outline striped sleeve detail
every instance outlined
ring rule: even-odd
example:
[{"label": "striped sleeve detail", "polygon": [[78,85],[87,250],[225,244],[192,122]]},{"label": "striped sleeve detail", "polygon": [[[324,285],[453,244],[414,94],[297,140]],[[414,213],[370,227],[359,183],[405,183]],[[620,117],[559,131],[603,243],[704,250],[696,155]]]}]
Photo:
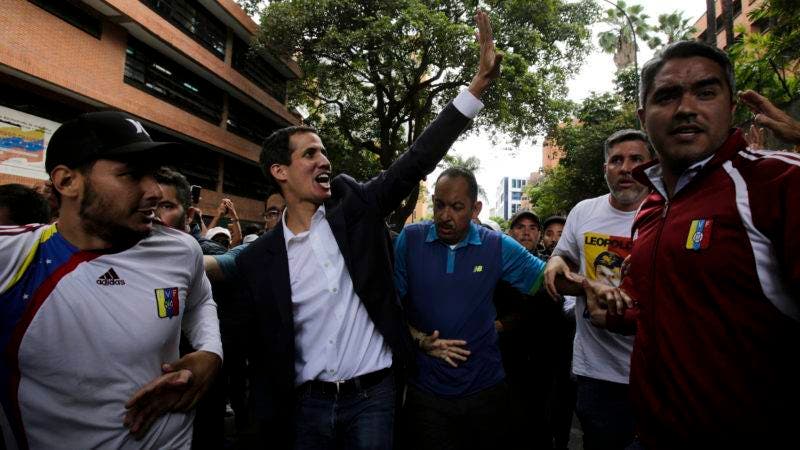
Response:
[{"label": "striped sleeve detail", "polygon": [[[772,243],[765,235],[754,226],[750,205],[747,185],[741,174],[733,165],[729,160],[722,165],[732,180],[735,188],[736,204],[737,209],[750,241],[755,261],[757,274],[763,293],[778,310],[795,320],[800,321],[800,305],[791,296],[787,287],[781,278],[777,260]],[[740,152],[740,155],[748,159],[754,159],[759,157],[748,153]],[[800,161],[792,163],[800,166]]]},{"label": "striped sleeve detail", "polygon": [[22,278],[30,266],[40,246],[49,239],[56,233],[56,229],[55,225],[51,225],[43,231],[38,239],[34,243],[27,253],[21,265],[15,274],[11,278],[5,286],[0,290],[0,294],[7,292],[10,289]]},{"label": "striped sleeve detail", "polygon": [[11,334],[11,339],[6,349],[10,364],[11,390],[11,399],[14,417],[9,418],[15,422],[18,440],[22,440],[21,448],[27,448],[26,436],[21,420],[18,398],[18,393],[21,376],[19,365],[19,350],[25,333],[39,310],[48,298],[61,279],[70,273],[81,263],[98,257],[101,253],[87,252],[78,252],[57,269],[37,288],[31,300],[25,308],[20,319]]}]

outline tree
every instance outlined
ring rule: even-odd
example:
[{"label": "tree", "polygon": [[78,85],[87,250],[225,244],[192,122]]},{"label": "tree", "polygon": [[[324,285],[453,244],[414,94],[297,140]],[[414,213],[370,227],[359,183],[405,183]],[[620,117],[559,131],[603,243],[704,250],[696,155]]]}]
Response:
[{"label": "tree", "polygon": [[707,27],[706,32],[706,41],[709,45],[716,46],[716,35],[717,31],[716,22],[716,0],[706,0],[706,9],[707,7],[706,16]]},{"label": "tree", "polygon": [[236,2],[250,17],[260,15],[267,2],[266,0],[236,0]]},{"label": "tree", "polygon": [[635,104],[625,101],[621,96],[610,93],[593,94],[577,107],[575,114],[576,121],[565,123],[550,132],[557,145],[564,149],[565,155],[557,166],[547,173],[540,183],[526,188],[526,195],[530,198],[536,212],[541,218],[556,214],[567,214],[578,201],[607,193],[608,189],[603,174],[603,145],[606,138],[614,132],[626,128],[636,128]]},{"label": "tree", "polygon": [[500,227],[502,232],[507,232],[509,228],[509,224],[507,220],[500,216],[492,216],[488,219],[497,223]]},{"label": "tree", "polygon": [[[735,29],[743,37],[728,48],[728,52],[734,66],[737,90],[754,89],[778,105],[785,105],[800,98],[800,19],[800,9],[790,0],[765,0],[761,6],[752,11],[749,16],[751,21],[761,26],[762,30],[748,33],[742,26]],[[750,116],[744,107],[737,111],[736,121],[741,123]]]},{"label": "tree", "polygon": [[[617,0],[617,8],[610,8],[605,11],[605,16],[602,22],[610,25],[612,29],[599,33],[598,38],[600,47],[603,51],[614,55],[614,61],[619,71],[632,64],[635,59],[635,54],[638,50],[634,45],[634,37],[631,31],[631,24],[637,36],[642,42],[650,39],[649,32],[651,28],[646,21],[649,16],[643,13],[643,7],[639,5],[627,6],[623,0]],[[624,13],[620,9],[624,10],[630,20],[630,24]]]},{"label": "tree", "polygon": [[658,25],[652,27],[652,34],[648,40],[648,45],[652,50],[682,40],[692,39],[695,31],[694,27],[690,25],[690,18],[683,17],[683,12],[676,11],[668,14],[662,14],[658,16]]},{"label": "tree", "polygon": [[469,171],[476,174],[480,169],[480,159],[474,156],[471,156],[465,159],[458,155],[450,154],[446,154],[438,166],[438,167],[444,170],[451,168],[461,168]]},{"label": "tree", "polygon": [[[262,15],[258,44],[280,55],[295,57],[305,76],[291,86],[289,97],[294,105],[303,107],[310,113],[306,121],[318,127],[322,124],[336,130],[338,151],[374,155],[380,168],[385,170],[421,133],[434,116],[471,78],[477,65],[477,45],[471,20],[478,1],[432,0],[287,0],[268,4]],[[540,133],[564,116],[567,106],[565,81],[576,71],[589,49],[590,26],[598,10],[591,0],[547,0],[540,2],[488,1],[497,48],[505,51],[502,76],[483,98],[486,108],[474,122],[476,128],[506,134],[517,140]],[[413,193],[389,220],[394,225],[402,224],[416,203],[417,191]]]},{"label": "tree", "polygon": [[[461,168],[467,170],[475,175],[480,169],[480,159],[474,156],[471,156],[465,159],[457,155],[446,154],[438,166],[438,167],[444,170],[451,168]],[[478,196],[488,200],[485,190],[479,185],[478,188]]]}]

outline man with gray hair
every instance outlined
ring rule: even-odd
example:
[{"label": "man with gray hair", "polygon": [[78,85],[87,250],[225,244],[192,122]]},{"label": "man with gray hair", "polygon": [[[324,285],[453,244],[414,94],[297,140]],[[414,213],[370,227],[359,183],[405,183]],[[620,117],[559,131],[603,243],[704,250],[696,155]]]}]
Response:
[{"label": "man with gray hair", "polygon": [[[562,235],[547,264],[545,272],[545,285],[551,295],[558,298],[555,282],[556,275],[569,273],[577,267],[586,278],[617,286],[620,279],[621,262],[629,254],[632,243],[630,231],[637,209],[649,192],[648,188],[635,181],[632,176],[633,168],[652,160],[652,151],[647,136],[639,130],[625,129],[613,133],[604,143],[605,162],[603,168],[610,193],[582,201],[573,208],[567,218]],[[629,363],[633,342],[631,337],[618,335],[594,326],[591,322],[585,297],[578,297],[575,305],[576,325],[573,358],[573,371],[577,378],[577,396],[576,411],[584,433],[584,448],[588,450],[597,449],[622,449],[632,442],[634,435],[633,417],[628,398]]]}]

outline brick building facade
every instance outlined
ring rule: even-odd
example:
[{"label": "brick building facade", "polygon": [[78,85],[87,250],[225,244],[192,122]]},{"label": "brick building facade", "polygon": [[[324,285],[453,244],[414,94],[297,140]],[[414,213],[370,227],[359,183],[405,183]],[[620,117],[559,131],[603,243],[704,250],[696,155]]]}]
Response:
[{"label": "brick building facade", "polygon": [[233,199],[242,220],[261,223],[266,186],[257,164],[262,139],[274,129],[300,123],[300,119],[286,108],[286,82],[300,76],[299,67],[291,60],[281,60],[262,50],[251,50],[249,45],[259,27],[231,0],[6,0],[0,18],[0,183],[18,182],[31,185],[46,178],[43,165],[44,149],[50,134],[61,123],[83,112],[105,109],[120,109],[140,119],[154,140],[179,141],[191,147],[191,158],[178,164],[176,168],[205,189],[200,207],[210,215],[224,195]]}]

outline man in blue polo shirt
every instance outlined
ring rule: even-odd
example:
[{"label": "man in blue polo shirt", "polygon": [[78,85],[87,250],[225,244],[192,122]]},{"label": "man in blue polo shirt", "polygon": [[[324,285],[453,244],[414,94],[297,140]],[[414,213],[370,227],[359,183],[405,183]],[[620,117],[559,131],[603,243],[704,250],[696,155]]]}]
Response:
[{"label": "man in blue polo shirt", "polygon": [[494,321],[496,315],[492,299],[498,280],[504,280],[523,293],[532,294],[538,290],[543,280],[544,262],[532,255],[511,237],[475,225],[472,220],[480,213],[481,204],[477,199],[477,182],[471,172],[456,167],[443,171],[437,180],[433,197],[434,221],[406,226],[395,242],[395,280],[400,297],[404,300],[412,333],[419,347],[416,357],[418,372],[410,377],[405,409],[408,430],[404,434],[413,440],[411,448],[503,448],[508,434],[508,395]]}]

